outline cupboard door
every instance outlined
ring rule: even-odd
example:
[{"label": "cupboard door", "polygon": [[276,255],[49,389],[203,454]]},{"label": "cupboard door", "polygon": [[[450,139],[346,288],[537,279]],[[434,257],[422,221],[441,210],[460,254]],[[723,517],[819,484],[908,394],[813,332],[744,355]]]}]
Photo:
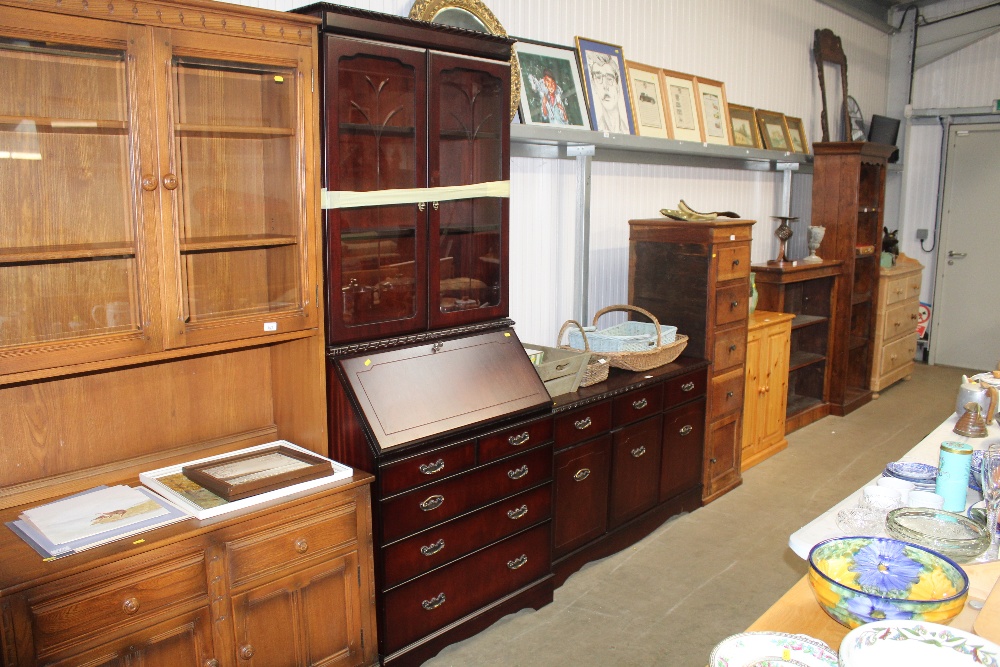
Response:
[{"label": "cupboard door", "polygon": [[658,416],[625,427],[613,434],[613,465],[610,507],[610,528],[615,527],[651,508],[657,502],[660,471],[662,416]]},{"label": "cupboard door", "polygon": [[604,534],[607,528],[608,502],[611,456],[611,436],[607,435],[583,445],[556,453],[554,474],[555,486],[554,524],[553,532],[554,557],[558,558],[591,540]]},{"label": "cupboard door", "polygon": [[682,407],[667,411],[664,415],[660,481],[659,486],[659,501],[663,502],[679,494],[697,487],[701,481],[705,428],[705,398],[700,399]]},{"label": "cupboard door", "polygon": [[248,667],[305,667],[309,665],[357,665],[363,662],[363,652],[358,639],[362,637],[361,594],[357,583],[360,577],[357,552],[351,552],[343,556],[254,588],[233,597],[233,616],[238,664]]},{"label": "cupboard door", "polygon": [[[29,11],[0,7],[0,170],[0,360],[0,375],[154,351],[158,347],[150,316],[158,307],[158,294],[147,287],[147,266],[155,264],[155,248],[143,244],[156,217],[151,200],[138,185],[152,165],[153,146],[137,133],[148,132],[149,121],[141,105],[149,102],[142,80],[149,65],[147,35],[142,28],[81,18],[41,16]],[[36,26],[38,30],[26,31],[23,26]]]},{"label": "cupboard door", "polygon": [[[424,50],[325,35],[326,43],[326,187],[331,191],[365,192],[426,187],[426,55]],[[424,205],[410,204],[372,205],[328,209],[326,213],[328,244],[328,317],[331,340],[340,342],[374,338],[426,329],[427,318],[426,214]]]},{"label": "cupboard door", "polygon": [[169,252],[164,261],[166,334],[169,347],[210,343],[295,331],[316,326],[316,267],[309,266],[307,250],[315,227],[311,175],[307,177],[306,166],[313,167],[312,129],[314,113],[310,85],[312,51],[307,47],[213,36],[211,55],[206,55],[203,36],[189,31],[156,31],[157,80],[166,84],[158,90],[167,124],[161,127],[159,188],[165,214],[164,241]]},{"label": "cupboard door", "polygon": [[[506,181],[509,177],[509,64],[431,53],[429,61],[428,105],[429,185],[433,187],[465,186]],[[432,201],[430,215],[430,271],[429,306],[431,327],[446,327],[505,316],[508,312],[507,276],[508,246],[508,198],[495,196],[477,196],[473,198]]]},{"label": "cupboard door", "polygon": [[709,502],[719,495],[728,491],[741,483],[740,467],[741,441],[740,419],[741,415],[737,413],[711,423],[708,428],[705,440],[703,483],[703,501]]}]

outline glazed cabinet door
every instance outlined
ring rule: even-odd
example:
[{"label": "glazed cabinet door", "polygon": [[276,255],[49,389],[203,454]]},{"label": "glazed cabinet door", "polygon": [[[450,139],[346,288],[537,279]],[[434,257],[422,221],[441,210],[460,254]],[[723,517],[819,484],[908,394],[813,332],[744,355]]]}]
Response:
[{"label": "glazed cabinet door", "polygon": [[[509,178],[509,75],[509,64],[448,55],[432,52],[429,58],[428,108],[429,186],[448,188],[502,183]],[[506,316],[509,310],[507,289],[508,229],[508,198],[479,192],[467,193],[458,198],[431,202],[429,243],[430,257],[430,325],[436,328],[463,324]]]},{"label": "glazed cabinet door", "polygon": [[308,262],[308,245],[315,242],[314,155],[314,100],[310,82],[314,65],[309,47],[219,36],[207,38],[194,32],[155,30],[155,88],[165,121],[159,125],[160,169],[149,186],[159,193],[164,219],[164,315],[167,346],[177,347],[285,333],[317,326],[318,273]]},{"label": "glazed cabinet door", "polygon": [[245,667],[304,667],[316,665],[337,666],[359,665],[365,662],[364,638],[359,581],[361,577],[357,551],[345,555],[256,587],[233,597],[233,615],[238,665]]},{"label": "glazed cabinet door", "polygon": [[0,375],[120,357],[156,350],[159,344],[153,316],[159,306],[157,291],[149,289],[148,273],[156,264],[155,201],[139,186],[148,170],[153,170],[155,150],[148,138],[151,100],[143,80],[149,66],[148,37],[144,29],[106,21],[47,15],[0,6],[0,240]]},{"label": "glazed cabinet door", "polygon": [[[326,112],[326,188],[337,197],[351,194],[426,187],[426,54],[424,50],[327,35],[325,44]],[[362,203],[342,201],[326,211],[329,333],[332,341],[341,342],[383,337],[427,328],[426,203],[384,204],[370,200]]]}]

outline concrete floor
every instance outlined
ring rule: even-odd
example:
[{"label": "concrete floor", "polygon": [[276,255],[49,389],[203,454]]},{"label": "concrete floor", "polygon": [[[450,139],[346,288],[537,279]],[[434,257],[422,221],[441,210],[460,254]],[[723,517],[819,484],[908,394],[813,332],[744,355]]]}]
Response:
[{"label": "concrete floor", "polygon": [[746,472],[742,486],[703,508],[670,520],[641,542],[608,558],[587,565],[556,590],[554,602],[540,610],[524,610],[505,617],[475,637],[446,648],[425,667],[492,666],[704,666],[714,645],[729,635],[742,631],[807,572],[807,565],[786,546],[789,535],[877,475],[886,463],[905,453],[952,412],[962,370],[948,367],[918,365],[911,381],[896,383],[877,399],[843,418],[829,416],[789,435],[789,448]]}]

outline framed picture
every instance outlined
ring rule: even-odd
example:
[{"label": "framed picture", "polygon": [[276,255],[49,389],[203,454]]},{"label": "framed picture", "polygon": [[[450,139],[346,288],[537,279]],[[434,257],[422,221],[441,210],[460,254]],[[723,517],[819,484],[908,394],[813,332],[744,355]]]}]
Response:
[{"label": "framed picture", "polygon": [[796,153],[809,154],[809,148],[805,133],[803,124],[801,119],[792,117],[785,116],[786,126],[788,130],[792,150]]},{"label": "framed picture", "polygon": [[732,140],[732,145],[758,149],[762,147],[753,108],[729,103],[728,105]]},{"label": "framed picture", "polygon": [[724,83],[696,76],[696,82],[703,126],[704,141],[712,144],[731,145],[730,121]]},{"label": "framed picture", "polygon": [[694,76],[668,70],[662,70],[667,106],[666,104],[668,122],[672,138],[682,140],[704,142],[700,119],[701,113]]},{"label": "framed picture", "polygon": [[634,134],[635,132],[622,47],[584,38],[578,37],[576,39],[593,130],[625,134]]},{"label": "framed picture", "polygon": [[762,141],[763,147],[770,150],[792,151],[792,145],[787,126],[783,114],[771,111],[756,109],[755,116]]},{"label": "framed picture", "polygon": [[542,124],[591,129],[590,121],[586,110],[584,89],[582,84],[576,50],[572,48],[524,40],[513,45],[521,65],[521,113],[524,124]]},{"label": "framed picture", "polygon": [[322,457],[278,445],[256,451],[239,453],[222,459],[184,466],[182,470],[184,476],[227,501],[238,500],[320,477],[329,475],[331,471],[330,461]]},{"label": "framed picture", "polygon": [[632,106],[634,126],[638,135],[662,138],[671,138],[666,118],[664,89],[662,73],[660,69],[626,60],[629,87],[632,94]]}]

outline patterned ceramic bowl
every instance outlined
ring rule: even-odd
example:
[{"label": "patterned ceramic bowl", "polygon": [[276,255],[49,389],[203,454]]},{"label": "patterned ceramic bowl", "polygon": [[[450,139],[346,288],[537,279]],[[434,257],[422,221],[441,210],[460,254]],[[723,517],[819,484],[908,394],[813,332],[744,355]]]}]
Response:
[{"label": "patterned ceramic bowl", "polygon": [[968,592],[969,582],[966,573],[953,561],[924,547],[888,538],[860,537],[846,537],[827,540],[814,546],[809,555],[809,579],[814,594],[821,607],[835,620],[850,628],[877,620],[920,620],[942,623],[958,614],[964,606]]}]

